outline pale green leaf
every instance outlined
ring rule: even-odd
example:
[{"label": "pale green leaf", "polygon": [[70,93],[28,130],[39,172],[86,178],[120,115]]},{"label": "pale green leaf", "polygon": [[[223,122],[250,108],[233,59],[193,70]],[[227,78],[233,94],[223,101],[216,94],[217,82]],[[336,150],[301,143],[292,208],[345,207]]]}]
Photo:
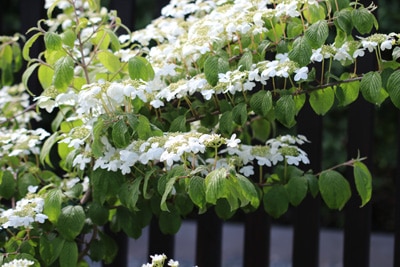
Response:
[{"label": "pale green leaf", "polygon": [[60,189],[52,189],[47,192],[47,193],[44,199],[44,214],[48,216],[48,220],[53,223],[56,224],[58,220],[61,213],[62,197],[62,193]]},{"label": "pale green leaf", "polygon": [[335,97],[333,89],[330,87],[326,87],[328,88],[313,91],[310,93],[310,97],[309,101],[312,108],[315,112],[315,113],[319,115],[323,115],[330,110],[334,102]]},{"label": "pale green leaf", "polygon": [[154,75],[155,75],[153,67],[147,59],[143,57],[136,56],[131,58],[130,58],[128,62],[128,70],[130,78],[139,80],[141,79],[145,81],[149,81],[153,79],[154,79]]},{"label": "pale green leaf", "polygon": [[250,70],[253,63],[253,56],[251,51],[247,51],[244,53],[243,54],[238,63],[238,68],[239,66],[241,71],[247,70]]},{"label": "pale green leaf", "polygon": [[118,194],[121,203],[131,211],[137,211],[138,209],[137,204],[140,194],[140,186],[143,179],[143,176],[137,176],[133,181],[129,180],[126,181],[120,188]]},{"label": "pale green leaf", "polygon": [[166,176],[169,178],[166,183],[165,186],[163,194],[162,192],[161,204],[160,202],[160,207],[162,211],[169,211],[167,204],[167,199],[174,188],[175,183],[179,177],[179,176],[170,177]]},{"label": "pale green leaf", "polygon": [[391,74],[387,82],[386,88],[391,100],[396,107],[399,108],[400,108],[400,70],[397,70]]},{"label": "pale green leaf", "polygon": [[46,163],[50,166],[53,166],[50,158],[51,150],[55,144],[59,141],[59,134],[58,132],[54,132],[51,136],[47,138],[43,144],[42,148],[40,151],[40,161],[42,164]]},{"label": "pale green leaf", "polygon": [[98,52],[97,56],[99,60],[104,66],[106,69],[112,73],[115,73],[119,71],[121,67],[121,63],[118,57],[111,52],[106,50],[105,50]]},{"label": "pale green leaf", "polygon": [[316,4],[308,4],[304,6],[304,9],[303,14],[306,19],[310,24],[315,23],[321,20],[324,20],[326,16],[326,12],[323,6],[324,5]]},{"label": "pale green leaf", "polygon": [[[360,81],[354,81],[347,83],[343,83],[335,89],[335,95],[338,101],[338,105],[343,107],[348,105],[352,103],[357,99],[359,95],[360,85]],[[342,77],[341,75],[341,79],[345,79]]]},{"label": "pale green leaf", "polygon": [[38,71],[38,75],[39,81],[42,87],[45,89],[49,88],[52,84],[52,80],[54,75],[54,70],[47,65],[42,64],[42,65],[39,66]]},{"label": "pale green leaf", "polygon": [[44,36],[44,40],[46,49],[51,51],[52,50],[58,50],[62,49],[62,39],[57,33],[51,32],[46,32]]},{"label": "pale green leaf", "polygon": [[38,63],[33,63],[35,64],[31,64],[24,72],[22,76],[22,83],[24,84],[25,88],[28,88],[28,81],[30,77],[37,67],[39,67],[40,64]]},{"label": "pale green leaf", "polygon": [[73,79],[74,73],[74,62],[72,58],[68,56],[67,56],[60,58],[55,64],[54,74],[53,79],[53,83],[56,89],[58,89],[62,91],[66,89],[71,83]]},{"label": "pale green leaf", "polygon": [[332,170],[322,172],[319,178],[319,187],[322,198],[326,204],[330,209],[336,209],[341,210],[347,202],[351,195],[351,191],[349,183],[339,172]]},{"label": "pale green leaf", "polygon": [[212,171],[206,176],[205,180],[205,184],[206,190],[205,189],[206,196],[206,200],[207,202],[212,204],[216,204],[217,200],[221,198],[225,198],[229,195],[229,191],[227,189],[227,184],[226,186],[227,181],[226,176],[227,176],[226,169],[224,168],[220,168]]},{"label": "pale green leaf", "polygon": [[250,204],[255,208],[259,207],[260,201],[259,196],[254,184],[247,178],[244,176],[239,174],[235,174],[235,176],[231,177],[234,181],[237,186],[236,187],[238,191],[242,194],[247,201],[250,201]]},{"label": "pale green leaf", "polygon": [[29,54],[30,50],[30,49],[34,43],[35,43],[39,36],[43,35],[43,33],[41,32],[39,32],[35,34],[26,41],[22,51],[23,58],[27,61],[29,61],[31,59]]},{"label": "pale green leaf", "polygon": [[353,165],[354,169],[353,170],[356,188],[361,198],[362,202],[361,206],[363,206],[370,201],[372,193],[372,178],[370,173],[366,165],[361,162],[355,162]]},{"label": "pale green leaf", "polygon": [[112,140],[114,144],[117,148],[123,148],[127,146],[129,144],[130,140],[129,132],[128,131],[129,129],[127,125],[124,120],[120,120],[113,124],[111,132]]},{"label": "pale green leaf", "polygon": [[318,179],[317,178],[315,175],[308,173],[303,176],[307,179],[308,184],[308,188],[311,194],[314,198],[318,195],[319,191]]}]

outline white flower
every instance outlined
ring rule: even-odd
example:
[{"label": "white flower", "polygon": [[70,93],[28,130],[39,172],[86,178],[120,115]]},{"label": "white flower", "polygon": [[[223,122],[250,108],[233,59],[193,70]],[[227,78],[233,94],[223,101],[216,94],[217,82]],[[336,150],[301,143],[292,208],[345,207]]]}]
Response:
[{"label": "white flower", "polygon": [[294,81],[305,80],[308,78],[308,68],[306,67],[302,67],[302,68],[295,70],[296,75],[294,77]]},{"label": "white flower", "polygon": [[378,43],[373,41],[369,41],[364,39],[364,40],[361,41],[363,48],[369,49],[368,50],[369,52],[373,52],[375,47],[377,47]]},{"label": "white flower", "polygon": [[168,261],[168,266],[174,267],[178,267],[179,266],[179,262],[177,261],[175,261],[171,259]]},{"label": "white flower", "polygon": [[203,96],[205,100],[210,100],[215,92],[214,89],[210,89],[206,90],[202,90],[201,93]]},{"label": "white flower", "polygon": [[250,176],[254,175],[254,167],[251,165],[247,166],[245,166],[240,169],[239,168],[239,172],[243,174],[243,175],[247,177],[252,177]]},{"label": "white flower", "polygon": [[353,58],[362,57],[365,55],[364,49],[358,49],[356,50],[355,50],[353,54]]},{"label": "white flower", "polygon": [[159,108],[164,106],[164,102],[158,99],[156,99],[151,101],[150,100],[150,105],[154,107],[155,108]]},{"label": "white flower", "polygon": [[323,49],[319,48],[316,50],[312,49],[312,55],[310,59],[311,61],[316,62],[322,62],[322,61],[324,58],[321,52],[321,50]]},{"label": "white flower", "polygon": [[233,134],[229,140],[228,139],[226,145],[229,147],[233,148],[238,146],[238,145],[241,141],[241,140],[236,138],[236,134]]},{"label": "white flower", "polygon": [[392,40],[388,39],[388,40],[383,41],[380,46],[380,49],[383,51],[387,49],[389,50],[392,49]]},{"label": "white flower", "polygon": [[90,163],[91,159],[90,157],[85,157],[84,155],[80,154],[78,155],[77,155],[75,159],[73,161],[73,166],[75,166],[79,165],[79,169],[84,171],[86,164]]},{"label": "white flower", "polygon": [[35,264],[34,262],[26,259],[14,259],[13,261],[6,263],[2,264],[1,267],[27,267]]}]

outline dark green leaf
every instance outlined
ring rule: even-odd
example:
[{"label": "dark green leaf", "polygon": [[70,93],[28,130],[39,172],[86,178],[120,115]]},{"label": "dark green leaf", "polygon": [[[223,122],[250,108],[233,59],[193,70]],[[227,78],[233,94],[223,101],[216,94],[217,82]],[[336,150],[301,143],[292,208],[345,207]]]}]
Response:
[{"label": "dark green leaf", "polygon": [[290,59],[298,63],[299,63],[300,66],[304,66],[310,63],[310,59],[312,55],[312,48],[309,42],[308,38],[307,38],[303,36],[298,38],[294,41],[292,50],[289,51],[288,55]]},{"label": "dark green leaf", "polygon": [[247,122],[247,107],[246,103],[238,103],[232,110],[232,117],[234,122],[239,125],[242,126]]},{"label": "dark green leaf", "polygon": [[65,241],[62,250],[60,254],[59,263],[60,263],[60,267],[67,267],[76,266],[78,262],[78,247],[76,242],[72,241]]},{"label": "dark green leaf", "polygon": [[309,42],[313,48],[317,48],[323,45],[328,37],[329,33],[329,31],[328,24],[326,20],[319,20],[311,25],[305,32],[305,35]]},{"label": "dark green leaf", "polygon": [[285,126],[289,128],[295,125],[296,105],[291,95],[285,95],[280,98],[276,103],[275,110],[275,115],[279,122],[280,122]]},{"label": "dark green leaf", "polygon": [[286,185],[286,189],[288,193],[288,197],[290,202],[293,206],[296,206],[300,204],[306,196],[308,191],[308,183],[307,179],[303,176],[298,176],[300,177],[292,177]]},{"label": "dark green leaf", "polygon": [[270,91],[261,90],[253,95],[252,96],[250,100],[250,106],[256,114],[258,114],[262,116],[267,116],[268,112],[272,109],[272,96]]},{"label": "dark green leaf", "polygon": [[266,187],[265,189],[263,199],[264,208],[266,212],[272,216],[272,217],[277,218],[284,214],[288,209],[289,204],[289,200],[287,191],[283,185],[272,185],[274,186]]},{"label": "dark green leaf", "polygon": [[57,60],[55,64],[54,70],[53,83],[56,89],[63,91],[71,84],[73,79],[74,73],[74,63],[73,59],[69,56],[64,56]]},{"label": "dark green leaf", "polygon": [[0,194],[1,198],[9,199],[14,196],[14,195],[16,192],[16,181],[13,176],[13,175],[10,171],[6,170],[2,171],[1,169],[0,171]]},{"label": "dark green leaf", "polygon": [[40,238],[39,248],[40,256],[47,266],[52,264],[55,260],[56,261],[59,256],[64,245],[65,239],[58,237],[54,234],[49,234],[45,235],[41,235]]},{"label": "dark green leaf", "polygon": [[162,233],[167,234],[176,234],[180,228],[182,221],[181,217],[180,216],[176,211],[172,210],[170,212],[164,211],[163,210],[160,214],[159,221],[159,226]]},{"label": "dark green leaf", "polygon": [[390,98],[394,105],[398,108],[400,108],[400,70],[396,70],[396,71],[392,73],[389,77],[386,87],[387,91],[389,94]]}]

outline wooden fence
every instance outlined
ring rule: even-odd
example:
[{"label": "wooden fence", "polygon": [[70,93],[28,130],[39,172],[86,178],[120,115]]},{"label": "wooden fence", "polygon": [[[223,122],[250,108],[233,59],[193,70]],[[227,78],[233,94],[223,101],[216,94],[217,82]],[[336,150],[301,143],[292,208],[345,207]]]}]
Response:
[{"label": "wooden fence", "polygon": [[[350,179],[353,192],[351,199],[344,209],[345,220],[344,225],[343,267],[368,267],[370,255],[371,213],[371,203],[359,209],[359,200],[354,188],[353,179]],[[292,263],[292,267],[317,267],[319,263],[319,244],[321,199],[308,197],[301,205],[292,209],[294,230]],[[359,150],[362,156],[367,156],[366,164],[373,170],[372,162],[374,155],[373,129],[375,108],[370,104],[360,99],[350,106],[347,119],[347,158],[356,158]],[[242,222],[245,228],[244,236],[243,244],[244,252],[243,265],[247,267],[269,266],[270,256],[270,236],[271,220],[265,212],[261,209],[253,213],[244,215]],[[222,221],[211,211],[197,218],[196,264],[201,267],[216,267],[221,266],[222,252]],[[312,142],[303,149],[308,152],[311,163],[311,168],[315,171],[321,170],[323,131],[323,119],[312,111],[307,105],[299,114],[297,128],[298,132],[307,136]],[[24,33],[31,27],[35,26],[38,19],[45,17],[44,4],[42,0],[18,0],[20,32]],[[393,197],[395,204],[395,240],[393,266],[400,266],[400,135],[397,139],[397,157],[397,170],[396,175],[393,179],[396,193]],[[149,243],[148,251],[149,255],[164,253],[170,257],[174,256],[174,236],[163,235],[158,228],[157,222],[153,221],[150,226]],[[111,0],[109,8],[117,10],[119,15],[127,26],[133,29],[135,25],[135,0]],[[128,266],[128,238],[119,233],[116,237],[120,246],[120,250],[115,262],[109,266]],[[374,63],[371,59],[365,59],[358,69],[359,73],[366,73]],[[158,15],[162,7],[169,2],[166,0],[158,0],[154,6],[154,16]],[[7,11],[6,7],[16,0],[2,0],[1,16]],[[38,84],[32,84],[32,88],[40,88]],[[41,47],[37,44],[36,51],[40,51]],[[396,125],[400,126],[400,115]],[[351,171],[346,177],[351,177]],[[4,26],[0,24],[0,30]]]}]

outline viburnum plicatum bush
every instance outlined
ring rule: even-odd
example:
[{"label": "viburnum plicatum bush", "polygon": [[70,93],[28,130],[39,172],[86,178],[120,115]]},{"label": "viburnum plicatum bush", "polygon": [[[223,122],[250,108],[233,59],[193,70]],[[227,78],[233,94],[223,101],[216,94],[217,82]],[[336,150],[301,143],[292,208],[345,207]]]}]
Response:
[{"label": "viburnum plicatum bush", "polygon": [[[330,209],[342,209],[351,195],[349,183],[334,167],[317,173],[307,169],[308,155],[300,146],[310,141],[303,135],[287,135],[284,130],[295,126],[297,115],[307,100],[316,114],[324,115],[334,106],[348,106],[360,96],[378,106],[389,97],[395,107],[400,107],[399,35],[374,33],[379,27],[373,13],[376,5],[365,6],[357,1],[341,0],[280,0],[194,1],[174,0],[162,10],[162,15],[142,30],[131,32],[118,17],[116,12],[107,10],[95,0],[47,0],[47,17],[30,30],[31,37],[27,40],[21,35],[0,37],[2,87],[0,91],[0,194],[3,205],[0,216],[4,262],[26,261],[25,266],[87,266],[86,255],[95,261],[112,262],[117,250],[116,244],[102,229],[108,223],[113,231],[124,231],[129,237],[138,238],[153,216],[157,218],[162,232],[172,234],[179,230],[182,218],[193,212],[203,213],[213,206],[219,217],[227,219],[240,209],[250,213],[261,206],[274,218],[285,213],[290,205],[297,206],[308,193],[315,197],[319,194]],[[337,165],[352,167],[362,207],[371,199],[371,174],[360,157]],[[371,55],[376,58],[377,68],[361,75],[357,70],[358,58]],[[42,112],[53,113],[50,132],[30,127],[32,120],[40,120]],[[30,102],[28,81],[35,72],[43,90]],[[44,40],[45,48],[37,57],[30,54],[30,47],[40,40]],[[20,84],[13,84],[13,75],[21,68],[23,60],[28,61]],[[391,54],[390,59],[382,59],[382,51]]]}]

